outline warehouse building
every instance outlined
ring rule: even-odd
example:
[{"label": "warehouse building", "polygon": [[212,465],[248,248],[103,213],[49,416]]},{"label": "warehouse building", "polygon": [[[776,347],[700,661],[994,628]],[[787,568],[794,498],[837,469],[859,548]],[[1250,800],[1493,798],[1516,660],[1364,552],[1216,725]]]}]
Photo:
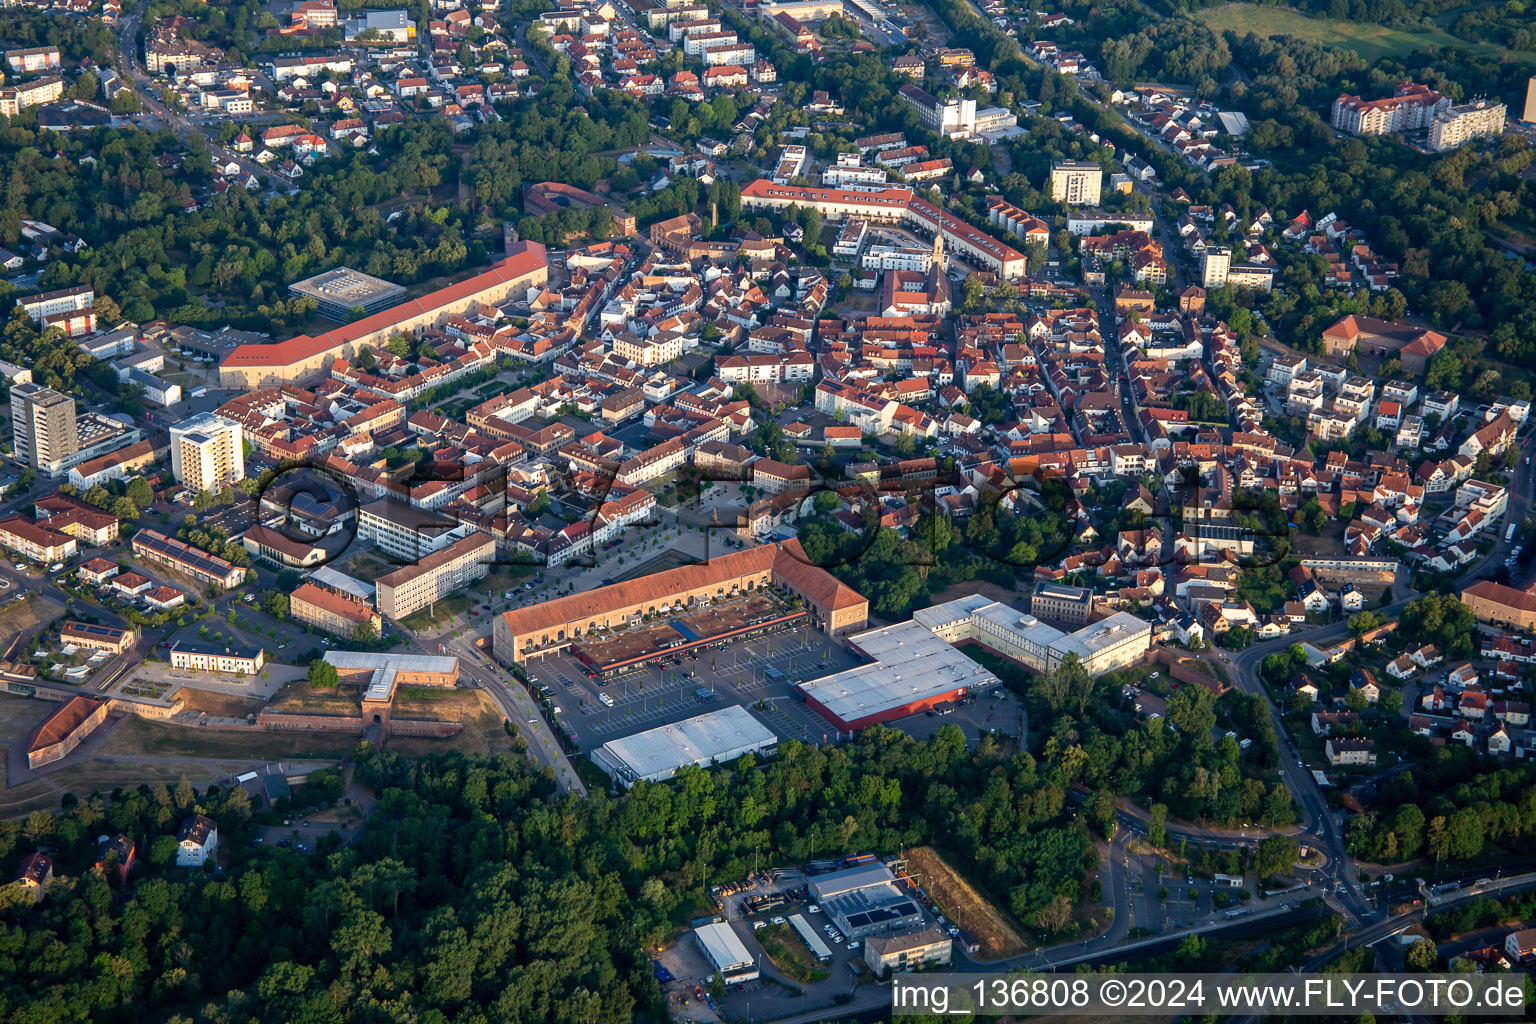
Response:
[{"label": "warehouse building", "polygon": [[732,760],[746,753],[772,753],[779,738],[741,706],[737,705],[706,713],[686,720],[607,742],[589,753],[589,758],[626,789],[642,780],[656,782],[671,778],[678,769],[690,765],[703,767]]},{"label": "warehouse building", "polygon": [[917,622],[905,622],[862,633],[849,638],[849,646],[872,662],[825,677],[797,684],[796,693],[840,731],[853,732],[874,724],[902,719],[992,688],[998,681],[995,676]]},{"label": "warehouse building", "polygon": [[850,868],[814,878],[809,884],[809,891],[814,901],[820,904],[835,926],[851,940],[906,931],[920,927],[923,921],[921,907],[895,885],[895,877],[886,865],[877,863]]},{"label": "warehouse building", "polygon": [[730,924],[718,922],[701,926],[694,930],[695,941],[706,958],[719,974],[723,983],[728,985],[754,980],[760,976],[755,960]]}]

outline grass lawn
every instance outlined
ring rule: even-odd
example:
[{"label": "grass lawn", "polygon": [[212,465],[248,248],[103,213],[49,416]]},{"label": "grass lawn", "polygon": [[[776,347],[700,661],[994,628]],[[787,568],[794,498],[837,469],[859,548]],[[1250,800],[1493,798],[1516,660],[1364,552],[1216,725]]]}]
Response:
[{"label": "grass lawn", "polygon": [[274,696],[270,703],[272,710],[291,713],[300,712],[312,712],[324,714],[357,714],[359,705],[355,688],[339,687],[328,689],[316,688],[303,677],[284,685]]},{"label": "grass lawn", "polygon": [[490,569],[486,576],[469,584],[469,589],[491,596],[520,587],[540,568],[532,564],[509,566],[497,566]]},{"label": "grass lawn", "polygon": [[458,594],[437,602],[432,606],[421,609],[400,620],[403,625],[412,630],[418,630],[446,622],[455,616],[468,611],[475,604],[474,599],[466,595]]},{"label": "grass lawn", "polygon": [[1457,47],[1490,56],[1501,57],[1510,53],[1505,48],[1490,44],[1472,43],[1438,30],[1416,32],[1392,29],[1376,25],[1314,18],[1289,9],[1249,3],[1229,3],[1218,7],[1208,8],[1197,15],[1198,20],[1217,33],[1231,30],[1240,34],[1253,33],[1263,36],[1288,35],[1313,41],[1323,45],[1352,50],[1369,62],[1388,56],[1399,57],[1434,46]]},{"label": "grass lawn", "polygon": [[400,568],[401,564],[391,565],[376,558],[362,555],[350,558],[344,571],[350,575],[367,582],[372,582],[383,576]]},{"label": "grass lawn", "polygon": [[387,749],[405,756],[422,756],[456,750],[468,755],[513,753],[517,741],[504,729],[504,720],[500,714],[489,709],[482,709],[479,713],[462,719],[464,730],[456,736],[444,739],[392,736],[387,741]]},{"label": "grass lawn", "polygon": [[819,963],[806,945],[788,924],[766,925],[754,933],[765,953],[779,970],[789,977],[802,982],[822,980],[828,977],[828,971]]},{"label": "grass lawn", "polygon": [[26,735],[52,712],[60,706],[58,702],[31,699],[17,696],[0,696],[0,740],[6,741],[18,739]]}]

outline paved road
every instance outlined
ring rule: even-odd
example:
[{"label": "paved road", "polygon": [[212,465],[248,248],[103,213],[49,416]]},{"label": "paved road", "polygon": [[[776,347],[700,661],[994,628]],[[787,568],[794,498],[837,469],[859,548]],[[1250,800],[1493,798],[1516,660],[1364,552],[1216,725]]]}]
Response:
[{"label": "paved road", "polygon": [[[1371,945],[1400,934],[1419,922],[1429,913],[1450,908],[1480,897],[1536,889],[1536,872],[1495,880],[1487,880],[1442,896],[1426,900],[1424,905],[1387,918],[1375,924],[1348,935],[1339,942],[1297,967],[1298,974],[1317,971],[1347,951]],[[1227,1024],[1255,1024],[1264,1014],[1255,1013],[1239,1017],[1227,1017]]]},{"label": "paved road", "polygon": [[[1282,759],[1282,777],[1304,811],[1304,832],[1329,857],[1331,881],[1342,890],[1338,894],[1347,917],[1366,922],[1374,914],[1360,887],[1357,870],[1348,853],[1340,829],[1309,769],[1302,767],[1287,750]],[[1277,736],[1288,736],[1279,710],[1258,678],[1257,666],[1264,657],[1287,648],[1296,641],[1288,637],[1256,644],[1241,653],[1230,656],[1219,650],[1215,653],[1232,666],[1240,690],[1265,698]],[[1530,512],[1533,495],[1533,474],[1529,466],[1516,465],[1506,522],[1519,522]],[[1502,532],[1496,532],[1497,541],[1487,555],[1454,580],[1458,589],[1481,575],[1499,567],[1513,544],[1504,542]],[[1349,635],[1346,621],[1309,631],[1305,639],[1316,646],[1325,646]],[[1379,610],[1388,618],[1395,620],[1414,595]]]},{"label": "paved road", "polygon": [[587,789],[562,749],[557,738],[527,690],[514,679],[503,677],[500,669],[492,666],[484,652],[474,647],[474,637],[466,636],[457,637],[445,636],[435,641],[419,639],[415,642],[429,653],[438,653],[438,647],[459,657],[461,677],[467,676],[483,689],[526,742],[531,756],[539,765],[551,768],[561,791],[586,796]]},{"label": "paved road", "polygon": [[184,143],[194,135],[202,136],[211,154],[222,164],[233,160],[244,170],[256,176],[264,175],[267,171],[252,160],[218,145],[213,138],[182,114],[166,107],[160,99],[160,83],[149,75],[143,62],[139,60],[140,28],[145,6],[144,0],[139,0],[131,12],[123,16],[118,25],[117,42],[117,63],[124,77],[133,84],[141,100],[145,114],[162,122]]}]

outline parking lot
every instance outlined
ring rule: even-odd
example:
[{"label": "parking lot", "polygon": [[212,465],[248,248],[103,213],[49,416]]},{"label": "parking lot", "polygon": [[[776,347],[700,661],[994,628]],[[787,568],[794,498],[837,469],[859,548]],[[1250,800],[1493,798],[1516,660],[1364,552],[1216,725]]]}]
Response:
[{"label": "parking lot", "polygon": [[[1241,886],[1233,887],[1225,883],[1168,870],[1166,858],[1148,854],[1130,857],[1130,868],[1126,876],[1127,893],[1135,927],[1155,932],[1180,929],[1222,916],[1229,911],[1253,906],[1254,900],[1239,901]],[[1167,890],[1166,898],[1159,899],[1160,890]]]},{"label": "parking lot", "polygon": [[554,655],[528,664],[529,675],[554,691],[553,701],[578,735],[582,749],[592,749],[608,740],[685,719],[719,707],[742,704],[780,736],[819,744],[833,739],[830,725],[792,694],[793,683],[847,669],[859,662],[841,643],[807,627],[798,627],[723,649],[703,651],[695,659],[682,654],[672,663],[654,665],[600,683],[587,677],[587,670],[570,654]]}]

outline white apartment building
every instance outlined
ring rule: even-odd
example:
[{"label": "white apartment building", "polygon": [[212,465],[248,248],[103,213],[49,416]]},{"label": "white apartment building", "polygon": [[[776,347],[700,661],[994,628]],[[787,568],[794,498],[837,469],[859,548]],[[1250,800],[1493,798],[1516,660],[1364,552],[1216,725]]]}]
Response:
[{"label": "white apartment building", "polygon": [[1452,106],[1437,114],[1430,126],[1428,141],[1430,149],[1439,152],[1455,149],[1476,138],[1501,136],[1508,116],[1505,104],[1479,99],[1471,103]]},{"label": "white apartment building", "polygon": [[904,270],[926,272],[933,263],[934,251],[932,247],[906,247],[883,243],[878,243],[868,247],[861,258],[861,265],[864,269],[879,270]]},{"label": "white apartment building", "polygon": [[867,223],[861,220],[849,219],[842,224],[833,248],[833,255],[848,258],[857,258],[867,238],[868,228]]},{"label": "white apartment building", "polygon": [[1101,199],[1103,171],[1099,164],[1077,161],[1060,161],[1051,166],[1051,196],[1054,201],[1083,206],[1098,206]]},{"label": "white apartment building", "polygon": [[1202,257],[1202,285],[1207,289],[1218,288],[1227,284],[1231,261],[1231,250],[1224,247],[1211,247],[1206,250]]},{"label": "white apartment building", "polygon": [[94,290],[87,285],[19,298],[17,302],[34,322],[41,323],[49,317],[63,313],[72,313],[85,311],[91,308],[95,300]]},{"label": "white apartment building", "polygon": [[791,179],[804,173],[809,159],[809,154],[807,148],[801,145],[786,145],[776,165],[773,180],[776,184],[787,184]]},{"label": "white apartment building", "polygon": [[244,480],[243,430],[240,424],[222,419],[211,412],[203,412],[172,426],[170,432],[173,477],[180,483],[195,491],[219,492],[225,486]]}]

